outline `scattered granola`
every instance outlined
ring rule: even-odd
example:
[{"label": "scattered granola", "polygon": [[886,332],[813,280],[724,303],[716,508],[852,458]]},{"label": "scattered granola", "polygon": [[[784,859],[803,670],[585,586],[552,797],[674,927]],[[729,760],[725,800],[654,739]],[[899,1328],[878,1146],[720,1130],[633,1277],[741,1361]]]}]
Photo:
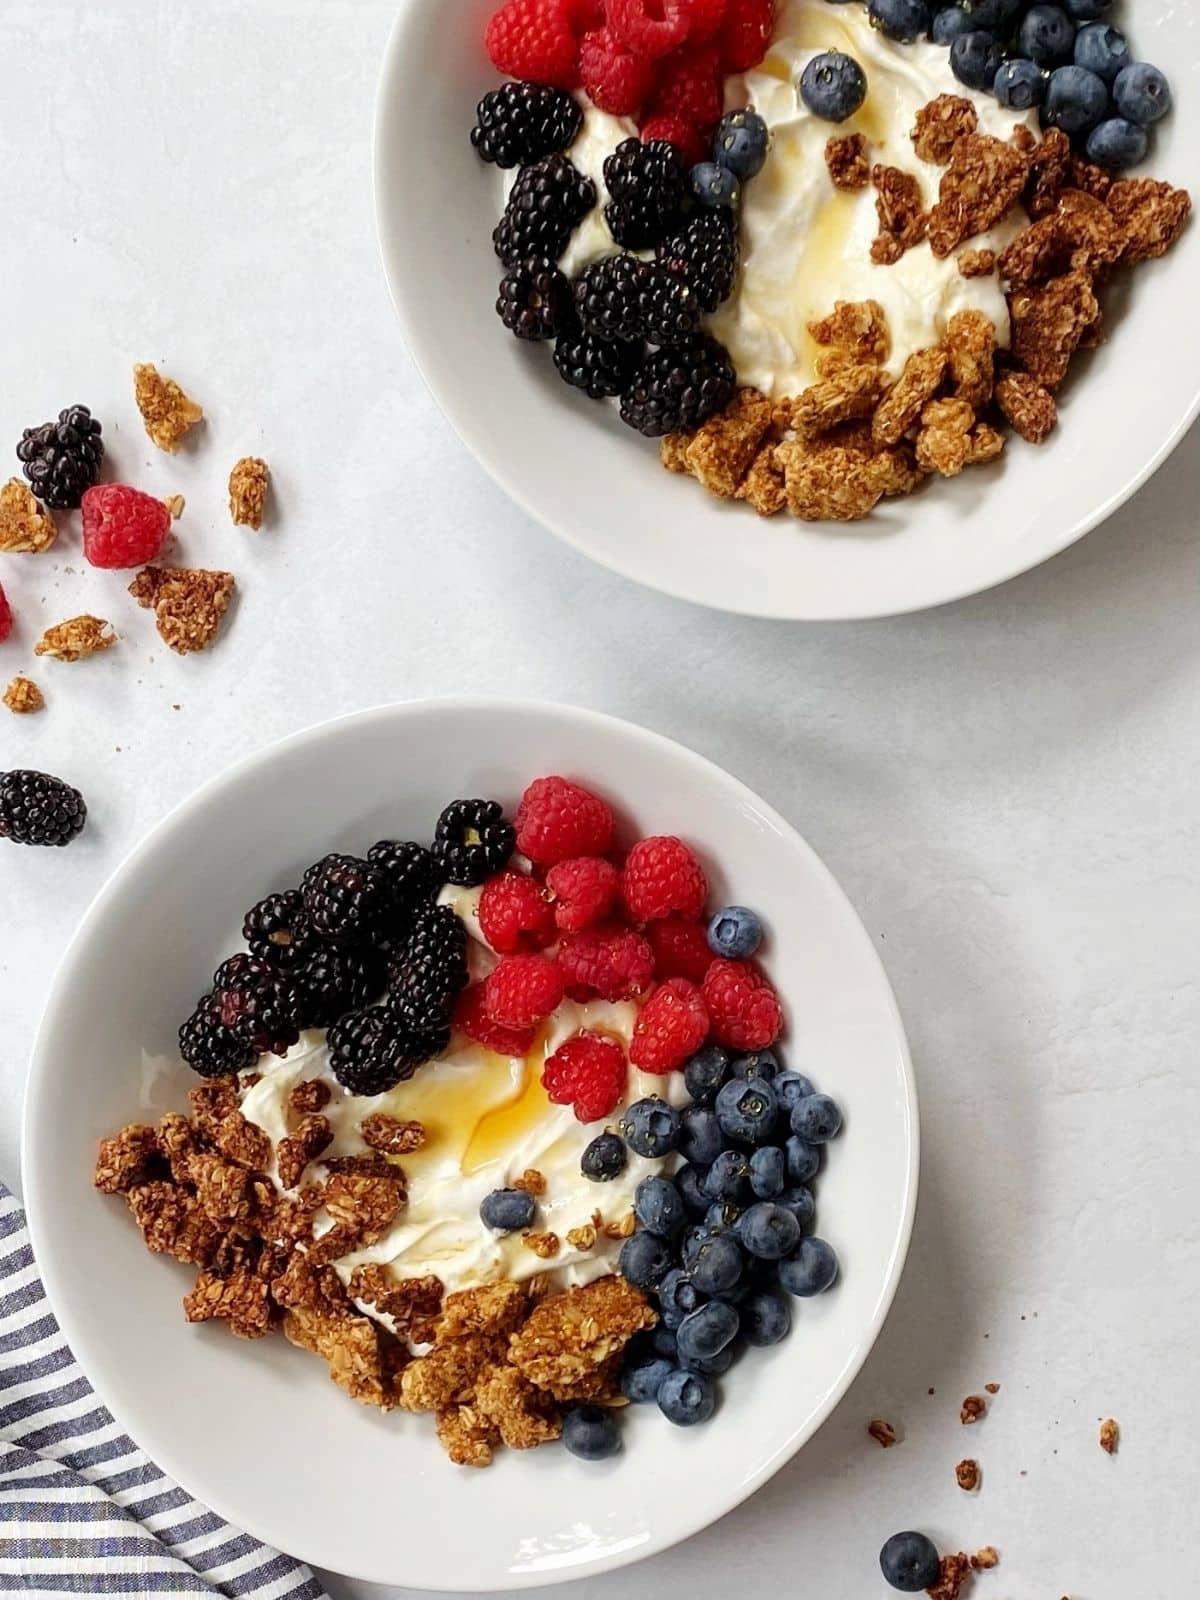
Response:
[{"label": "scattered granola", "polygon": [[916,154],[922,161],[944,166],[950,161],[954,147],[959,139],[976,131],[978,127],[978,115],[973,105],[966,99],[955,95],[941,94],[919,111],[911,135]]},{"label": "scattered granola", "polygon": [[524,1171],[523,1175],[513,1182],[512,1187],[518,1190],[536,1196],[541,1196],[545,1194],[547,1185],[545,1177],[539,1170],[530,1168]]},{"label": "scattered granola", "polygon": [[879,234],[871,248],[871,258],[879,264],[894,264],[906,250],[920,242],[925,236],[929,220],[918,179],[913,175],[891,166],[877,164],[872,168],[871,179],[877,191],[876,208],[879,224]]},{"label": "scattered granola", "polygon": [[938,200],[928,215],[928,232],[934,256],[947,257],[967,240],[989,229],[1008,213],[1020,195],[1029,171],[1029,158],[1002,141],[976,131],[957,139],[940,184]]},{"label": "scattered granola", "polygon": [[572,1248],[585,1252],[592,1251],[597,1241],[597,1231],[594,1224],[589,1223],[569,1230],[566,1235],[567,1242]]},{"label": "scattered granola", "polygon": [[130,1124],[111,1137],[101,1141],[93,1179],[96,1189],[108,1194],[126,1194],[131,1188],[155,1175],[161,1165],[161,1155],[155,1128],[140,1124]]},{"label": "scattered granola", "polygon": [[931,1600],[957,1600],[971,1575],[970,1560],[964,1552],[946,1554],[941,1557],[941,1568],[938,1582],[926,1591]]},{"label": "scattered granola", "polygon": [[994,250],[987,248],[975,248],[961,252],[957,258],[958,269],[962,276],[969,279],[978,277],[989,276],[996,270],[998,257]]},{"label": "scattered granola", "polygon": [[495,1428],[505,1446],[518,1450],[526,1450],[558,1438],[562,1431],[561,1416],[551,1397],[535,1388],[517,1369],[508,1365],[498,1364],[484,1371],[476,1383],[475,1408]]},{"label": "scattered granola", "polygon": [[1019,436],[1030,443],[1041,443],[1053,429],[1057,420],[1057,405],[1051,392],[1027,373],[1013,371],[1003,373],[996,379],[995,398],[998,408]]},{"label": "scattered granola", "polygon": [[276,1152],[279,1181],[284,1190],[291,1190],[297,1187],[308,1165],[328,1149],[334,1138],[333,1125],[321,1114],[309,1114],[303,1118],[294,1131],[278,1142]]},{"label": "scattered granola", "polygon": [[870,180],[871,166],[867,156],[867,141],[860,132],[848,135],[831,137],[825,146],[825,159],[831,181],[836,188],[843,190],[856,190],[866,187]]},{"label": "scattered granola", "polygon": [[185,436],[203,417],[203,409],[188,398],[175,380],[162,377],[153,364],[139,364],[134,366],[135,400],[144,421],[148,436],[158,448],[169,453],[175,453]]},{"label": "scattered granola", "polygon": [[960,1489],[969,1492],[976,1490],[980,1484],[981,1475],[977,1461],[971,1458],[965,1458],[957,1463],[955,1470],[956,1480]]},{"label": "scattered granola", "polygon": [[405,1155],[420,1149],[426,1142],[427,1136],[425,1126],[418,1121],[403,1121],[377,1111],[364,1118],[359,1130],[364,1141],[370,1148],[387,1155]]},{"label": "scattered granola", "polygon": [[142,607],[155,609],[159,634],[170,648],[180,654],[203,650],[212,642],[235,589],[235,578],[227,572],[180,568],[166,568],[151,565],[143,569],[130,584],[129,592]]},{"label": "scattered granola", "polygon": [[0,553],[38,553],[50,547],[56,539],[57,529],[52,515],[42,507],[28,486],[17,478],[12,478],[0,488]]},{"label": "scattered granola", "polygon": [[663,463],[674,463],[672,470],[691,473],[709,492],[722,497],[733,496],[749,470],[764,438],[772,426],[773,405],[756,390],[748,388],[740,390],[726,410],[706,422],[691,435],[672,435],[662,442]]},{"label": "scattered granola", "polygon": [[[835,302],[833,311],[823,319],[810,321],[807,326],[808,332],[817,344],[847,358],[847,364],[856,366],[866,364],[880,365],[887,360],[891,345],[890,335],[884,309],[877,301],[850,302],[840,300]],[[832,378],[836,376],[839,366],[823,367],[826,356],[818,356],[816,365],[819,376]]]},{"label": "scattered granola", "polygon": [[310,1079],[296,1084],[291,1091],[289,1098],[289,1107],[297,1115],[306,1115],[322,1111],[329,1103],[333,1093],[328,1083],[320,1079]]},{"label": "scattered granola", "polygon": [[995,1568],[999,1562],[999,1555],[995,1547],[988,1545],[983,1547],[970,1557],[970,1564],[973,1571],[989,1570]]},{"label": "scattered granola", "polygon": [[993,393],[996,340],[995,328],[990,320],[977,310],[965,310],[954,314],[948,323],[945,342],[949,357],[949,375],[954,385],[954,397],[965,402],[978,414],[989,402]]},{"label": "scattered granola", "polygon": [[69,663],[80,661],[109,648],[118,642],[118,635],[113,631],[110,623],[89,614],[83,614],[48,628],[34,648],[34,654],[39,657],[47,656]]},{"label": "scattered granola", "polygon": [[960,1420],[963,1425],[970,1425],[975,1423],[986,1414],[987,1404],[983,1397],[976,1395],[970,1395],[963,1400],[960,1412]]},{"label": "scattered granola", "polygon": [[1115,1419],[1109,1417],[1101,1423],[1099,1434],[1099,1443],[1102,1450],[1111,1456],[1117,1452],[1119,1444],[1119,1427]]},{"label": "scattered granola", "polygon": [[1179,238],[1191,212],[1190,194],[1167,183],[1147,178],[1119,180],[1113,183],[1106,198],[1107,207],[1121,229],[1124,240],[1119,260],[1126,266],[1163,256]]},{"label": "scattered granola", "polygon": [[551,1231],[536,1233],[531,1233],[523,1235],[523,1244],[542,1260],[550,1259],[557,1255],[561,1247],[561,1242],[558,1235]]},{"label": "scattered granola", "polygon": [[1093,290],[1090,275],[1080,269],[1053,279],[1041,287],[1014,293],[1009,300],[1012,322],[1012,353],[1016,363],[1051,391],[1061,383],[1084,333],[1099,317],[1099,305]]},{"label": "scattered granola", "polygon": [[12,679],[3,695],[3,704],[15,715],[26,715],[36,713],[44,708],[45,702],[42,692],[34,681],[26,677],[18,675]]},{"label": "scattered granola", "polygon": [[610,1377],[605,1367],[637,1332],[653,1327],[657,1319],[643,1295],[617,1276],[608,1276],[587,1286],[542,1300],[510,1341],[510,1360],[532,1383],[559,1398],[590,1398],[605,1391]]},{"label": "scattered granola", "polygon": [[867,1426],[867,1432],[882,1448],[886,1449],[891,1447],[897,1443],[897,1437],[894,1427],[884,1419],[872,1419]]},{"label": "scattered granola", "polygon": [[622,1240],[631,1236],[636,1230],[636,1217],[633,1211],[629,1211],[620,1218],[615,1220],[604,1222],[599,1229],[609,1240]]},{"label": "scattered granola", "polygon": [[352,1300],[371,1306],[390,1319],[397,1336],[421,1343],[432,1342],[443,1303],[443,1286],[436,1276],[430,1275],[418,1278],[397,1279],[387,1267],[380,1264],[367,1264],[354,1268],[347,1289]]},{"label": "scattered granola", "polygon": [[176,494],[166,499],[164,503],[173,521],[178,521],[183,515],[186,504],[184,496],[180,494]]},{"label": "scattered granola", "polygon": [[247,526],[256,531],[262,528],[270,475],[267,463],[260,458],[247,457],[238,461],[232,470],[229,481],[230,513],[235,525]]},{"label": "scattered granola", "polygon": [[802,438],[813,438],[825,433],[840,422],[872,416],[886,388],[886,380],[880,368],[872,363],[849,367],[835,378],[824,379],[802,392],[791,404],[791,425]]},{"label": "scattered granola", "polygon": [[984,1385],[985,1392],[990,1395],[994,1395],[1000,1392],[1001,1384],[994,1382],[989,1382]]},{"label": "scattered granola", "polygon": [[896,444],[916,421],[925,406],[937,392],[946,371],[949,359],[946,351],[941,347],[915,352],[907,359],[900,377],[873,411],[872,436],[879,445]]}]

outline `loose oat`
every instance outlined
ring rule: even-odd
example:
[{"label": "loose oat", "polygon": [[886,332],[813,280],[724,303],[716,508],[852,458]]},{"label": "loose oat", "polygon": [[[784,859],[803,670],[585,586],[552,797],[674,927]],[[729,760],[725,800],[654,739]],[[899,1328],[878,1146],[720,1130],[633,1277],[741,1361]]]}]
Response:
[{"label": "loose oat", "polygon": [[87,613],[48,628],[34,648],[34,654],[39,657],[47,656],[69,663],[76,662],[108,649],[118,642],[118,637],[108,622]]},{"label": "loose oat", "polygon": [[56,539],[57,529],[52,515],[40,505],[28,486],[17,478],[12,478],[0,488],[0,553],[38,553],[50,547]]},{"label": "loose oat", "polygon": [[141,607],[155,609],[158,632],[168,646],[180,655],[206,649],[214,638],[236,587],[234,576],[227,572],[180,568],[166,568],[151,565],[143,569],[129,586],[129,592]]},{"label": "loose oat", "polygon": [[203,409],[188,398],[175,380],[162,377],[153,364],[139,364],[134,367],[135,399],[150,439],[160,449],[169,453],[175,453],[185,436],[203,417]]},{"label": "loose oat", "polygon": [[567,1242],[572,1248],[585,1252],[591,1251],[595,1246],[597,1239],[597,1230],[593,1224],[589,1223],[567,1231],[566,1238]]},{"label": "loose oat", "polygon": [[512,1187],[519,1191],[528,1193],[536,1197],[544,1195],[547,1187],[544,1175],[536,1169],[525,1169],[522,1176],[514,1181]]},{"label": "loose oat", "polygon": [[1099,1434],[1099,1443],[1102,1450],[1111,1456],[1117,1452],[1119,1444],[1119,1427],[1114,1418],[1108,1418],[1101,1423]]},{"label": "loose oat", "polygon": [[561,1247],[561,1242],[558,1235],[551,1231],[536,1233],[525,1234],[522,1241],[525,1247],[530,1250],[540,1259],[550,1259],[557,1255]]},{"label": "loose oat", "polygon": [[230,513],[235,525],[247,526],[256,531],[260,530],[263,523],[270,476],[268,464],[260,458],[247,457],[238,461],[232,470],[229,481]]},{"label": "loose oat", "polygon": [[19,715],[33,714],[43,709],[45,704],[44,697],[39,687],[35,682],[24,676],[16,676],[10,682],[3,696],[3,703],[13,713]]},{"label": "loose oat", "polygon": [[897,1443],[897,1437],[894,1427],[884,1419],[872,1419],[867,1426],[867,1432],[882,1448],[886,1449],[891,1447]]}]

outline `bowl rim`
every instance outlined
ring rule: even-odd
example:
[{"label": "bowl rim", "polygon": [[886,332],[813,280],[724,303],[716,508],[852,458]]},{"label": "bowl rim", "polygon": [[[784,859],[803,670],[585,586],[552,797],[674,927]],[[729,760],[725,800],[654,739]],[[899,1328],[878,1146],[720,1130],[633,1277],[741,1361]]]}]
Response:
[{"label": "bowl rim", "polygon": [[[357,724],[418,718],[444,711],[470,715],[485,711],[558,717],[607,728],[669,752],[703,781],[719,781],[783,834],[829,891],[842,901],[890,1015],[904,1092],[904,1129],[908,1155],[901,1217],[885,1279],[871,1318],[821,1405],[758,1469],[730,1488],[729,1501],[717,1516],[683,1521],[664,1536],[581,1563],[577,1570],[509,1574],[499,1589],[530,1589],[589,1578],[636,1563],[674,1547],[729,1514],[769,1480],[813,1437],[844,1397],[875,1346],[893,1304],[910,1247],[918,1197],[920,1169],[920,1112],[913,1062],[900,1010],[881,958],[851,901],[829,868],[796,828],[744,783],[715,762],[666,735],[614,715],[560,702],[491,695],[449,695],[383,703],[311,724],[240,758],[171,809],[124,857],[91,901],[55,970],[31,1051],[22,1114],[20,1157],[23,1200],[35,1259],[51,1311],[98,1399],[124,1429],[123,1415],[88,1370],[88,1330],[63,1297],[49,1231],[42,1231],[43,1197],[61,1174],[39,1151],[53,1110],[46,1097],[50,1078],[43,1068],[55,1016],[68,1004],[74,971],[111,902],[121,893],[126,874],[178,826],[200,811],[224,788],[271,764],[285,751],[321,742]],[[297,1547],[292,1531],[277,1524],[273,1511],[255,1512],[248,1525],[242,1509],[225,1501],[222,1491],[194,1494],[186,1462],[181,1463],[166,1422],[163,1431],[150,1440],[130,1435],[163,1472],[232,1525],[312,1566],[324,1566],[318,1552]],[[497,1583],[444,1586],[422,1580],[437,1592],[498,1593]],[[379,1572],[350,1568],[339,1575],[362,1581],[380,1583]]]}]

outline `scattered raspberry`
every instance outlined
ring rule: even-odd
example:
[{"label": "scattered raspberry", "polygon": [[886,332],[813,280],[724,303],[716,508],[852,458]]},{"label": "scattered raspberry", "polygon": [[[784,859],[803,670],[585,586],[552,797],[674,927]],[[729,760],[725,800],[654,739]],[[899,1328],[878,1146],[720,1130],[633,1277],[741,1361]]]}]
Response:
[{"label": "scattered raspberry", "polygon": [[86,559],[98,568],[113,569],[138,567],[153,561],[160,552],[171,526],[170,512],[164,502],[135,489],[123,485],[106,484],[88,489],[82,497],[83,546]]},{"label": "scattered raspberry", "polygon": [[726,16],[720,31],[719,44],[723,66],[727,72],[735,73],[746,71],[761,62],[768,49],[775,27],[775,0],[728,0]]},{"label": "scattered raspberry", "polygon": [[719,30],[726,17],[728,0],[693,0],[688,35],[689,42],[696,44],[705,43],[713,39]]},{"label": "scattered raspberry", "polygon": [[585,997],[593,993],[611,1001],[630,999],[647,989],[652,981],[654,966],[653,952],[645,938],[631,930],[610,925],[568,936],[558,954],[558,962],[573,993],[578,991]]},{"label": "scattered raspberry", "polygon": [[713,1040],[724,1047],[743,1051],[763,1049],[774,1043],[782,1030],[782,1008],[771,984],[750,961],[717,959],[710,965],[702,986],[702,992],[709,1009]]},{"label": "scattered raspberry", "polygon": [[548,776],[534,781],[525,791],[516,814],[517,849],[538,866],[549,867],[573,857],[605,854],[611,844],[614,827],[613,813],[607,803],[583,787],[559,776]]},{"label": "scattered raspberry", "polygon": [[694,126],[679,115],[667,113],[653,115],[641,125],[641,135],[644,142],[663,140],[673,145],[690,167],[709,158],[710,142],[703,130]]},{"label": "scattered raspberry", "polygon": [[686,0],[606,0],[606,11],[610,29],[630,50],[643,57],[656,58],[663,57],[684,43],[689,34],[691,9]]},{"label": "scattered raspberry", "polygon": [[555,935],[555,912],[545,892],[534,879],[522,873],[505,870],[485,882],[480,898],[478,912],[480,927],[489,946],[500,955],[540,949],[550,943]]},{"label": "scattered raspberry", "polygon": [[485,32],[485,46],[492,63],[500,72],[516,78],[568,89],[579,85],[579,48],[573,27],[579,8],[570,0],[507,0],[490,19]]},{"label": "scattered raspberry", "polygon": [[10,605],[2,587],[0,587],[0,643],[4,642],[11,633],[13,625],[13,618]]},{"label": "scattered raspberry", "polygon": [[644,933],[654,952],[656,976],[661,979],[682,978],[696,984],[701,983],[714,958],[709,946],[705,929],[701,923],[676,916],[671,916],[648,924]]},{"label": "scattered raspberry", "polygon": [[556,864],[547,875],[546,883],[555,900],[553,915],[558,928],[565,932],[574,933],[594,926],[603,921],[612,909],[619,895],[621,877],[611,862],[599,857],[579,857]]},{"label": "scattered raspberry", "polygon": [[701,991],[696,985],[680,978],[665,980],[652,994],[639,1013],[630,1050],[630,1061],[645,1072],[666,1074],[681,1067],[704,1043],[709,1033],[709,1013]]},{"label": "scattered raspberry", "polygon": [[485,1005],[484,983],[477,983],[469,986],[460,996],[454,1012],[454,1024],[467,1037],[502,1055],[524,1057],[534,1045],[534,1028],[517,1029],[505,1027],[495,1022],[488,1016]]},{"label": "scattered raspberry", "polygon": [[616,1109],[624,1093],[627,1079],[627,1066],[621,1047],[613,1039],[587,1033],[580,1033],[567,1040],[546,1060],[541,1080],[551,1102],[561,1105],[573,1105],[578,1121],[588,1123],[604,1119]]},{"label": "scattered raspberry", "polygon": [[631,918],[637,922],[647,922],[676,913],[688,918],[698,918],[703,911],[708,891],[704,873],[692,850],[676,836],[658,836],[640,840],[629,853],[622,873],[622,893]]},{"label": "scattered raspberry", "polygon": [[519,954],[504,957],[484,982],[485,1005],[489,1017],[506,1027],[521,1028],[533,1025],[551,1014],[562,1001],[565,991],[565,979],[562,971],[554,961],[539,955]]},{"label": "scattered raspberry", "polygon": [[717,46],[687,44],[662,61],[658,87],[651,101],[651,115],[656,116],[670,114],[677,115],[690,125],[702,129],[710,128],[720,118],[723,107],[723,85]]},{"label": "scattered raspberry", "polygon": [[635,54],[625,42],[615,36],[610,28],[600,28],[585,34],[580,44],[580,71],[583,87],[598,108],[615,116],[633,116],[641,107],[654,85],[655,73],[653,62],[644,56]]}]

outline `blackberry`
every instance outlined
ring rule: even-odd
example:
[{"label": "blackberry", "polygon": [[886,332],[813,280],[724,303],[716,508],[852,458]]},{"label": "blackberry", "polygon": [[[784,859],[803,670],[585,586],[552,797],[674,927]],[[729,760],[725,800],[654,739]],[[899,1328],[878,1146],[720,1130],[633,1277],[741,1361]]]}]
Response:
[{"label": "blackberry", "polygon": [[585,330],[603,338],[630,341],[647,339],[656,344],[677,344],[693,334],[699,318],[699,302],[688,286],[663,266],[625,253],[604,258],[591,264],[575,284],[576,305]]},{"label": "blackberry", "polygon": [[621,396],[620,408],[622,420],[647,437],[661,437],[670,433],[693,429],[729,403],[736,389],[736,374],[727,352],[720,343],[706,334],[699,334],[685,344],[650,352],[631,385]]},{"label": "blackberry", "polygon": [[210,993],[201,1000],[179,1031],[179,1046],[181,1055],[189,1067],[203,1077],[212,1078],[230,1075],[250,1066],[256,1058],[256,1051],[247,1040],[224,1025],[219,1016],[216,997]]},{"label": "blackberry", "polygon": [[505,866],[515,847],[515,830],[505,819],[500,803],[481,799],[456,800],[443,811],[436,826],[433,854],[439,870],[445,880],[458,885],[473,886],[480,884]]},{"label": "blackberry", "polygon": [[280,970],[292,970],[305,960],[316,941],[308,918],[303,909],[303,898],[300,890],[289,890],[268,896],[250,909],[244,920],[242,932],[252,954]]},{"label": "blackberry", "polygon": [[98,481],[104,450],[101,425],[86,406],[78,405],[61,411],[58,420],[34,429],[25,429],[16,449],[26,477],[37,497],[54,510],[78,509],[83,493]]},{"label": "blackberry", "polygon": [[374,1096],[384,1093],[412,1076],[420,1062],[411,1057],[393,1016],[385,1007],[378,1006],[345,1015],[330,1028],[327,1039],[331,1066],[339,1083],[353,1095]]},{"label": "blackberry", "polygon": [[388,879],[394,903],[400,908],[406,908],[431,899],[439,887],[438,874],[430,851],[418,843],[383,840],[373,845],[368,853],[369,862],[380,869]]},{"label": "blackberry", "polygon": [[19,844],[52,847],[67,846],[84,827],[87,815],[86,805],[80,793],[62,780],[48,774],[27,770],[14,770],[0,774],[0,836]]},{"label": "blackberry", "polygon": [[580,173],[565,155],[553,155],[523,169],[511,191],[504,214],[492,235],[496,253],[507,267],[514,268],[532,256],[557,261],[565,249],[574,228],[597,202],[594,182]]},{"label": "blackberry", "polygon": [[467,983],[466,931],[461,921],[449,907],[430,906],[417,912],[403,946],[390,966],[388,1004],[405,1025],[419,1031],[439,1027],[449,1016],[454,1001]]},{"label": "blackberry", "polygon": [[665,140],[642,141],[637,136],[624,140],[604,162],[604,180],[610,196],[604,215],[615,242],[629,249],[638,249],[655,246],[676,229],[682,219],[688,192],[688,170],[674,146]]},{"label": "blackberry", "polygon": [[564,91],[528,82],[508,82],[481,98],[477,108],[477,121],[471,132],[471,144],[483,160],[504,168],[530,164],[570,146],[581,130],[583,118],[581,108],[572,96]]},{"label": "blackberry", "polygon": [[298,995],[299,1023],[302,1028],[329,1028],[342,1016],[365,1007],[379,995],[384,985],[383,960],[371,950],[347,949],[331,944],[317,942],[293,976]]},{"label": "blackberry", "polygon": [[247,953],[239,953],[224,963],[213,977],[214,1014],[223,1028],[248,1042],[255,1054],[271,1053],[282,1056],[297,1042],[299,1035],[300,998],[291,980],[264,961]]},{"label": "blackberry", "polygon": [[324,937],[347,943],[369,941],[380,927],[389,908],[390,897],[387,879],[381,870],[367,861],[349,855],[330,854],[306,870],[302,884],[303,905],[315,931]]},{"label": "blackberry", "polygon": [[628,386],[641,360],[642,350],[640,343],[605,339],[581,329],[558,336],[553,353],[554,364],[565,382],[582,390],[594,399],[615,396]]},{"label": "blackberry", "polygon": [[574,323],[574,306],[570,285],[553,261],[546,257],[534,257],[515,267],[500,282],[496,309],[506,327],[520,340],[543,341],[551,339]]},{"label": "blackberry", "polygon": [[732,289],[739,259],[739,242],[735,220],[729,210],[707,209],[696,214],[676,233],[660,245],[656,257],[665,268],[690,287],[702,311],[712,313],[728,297]]}]

